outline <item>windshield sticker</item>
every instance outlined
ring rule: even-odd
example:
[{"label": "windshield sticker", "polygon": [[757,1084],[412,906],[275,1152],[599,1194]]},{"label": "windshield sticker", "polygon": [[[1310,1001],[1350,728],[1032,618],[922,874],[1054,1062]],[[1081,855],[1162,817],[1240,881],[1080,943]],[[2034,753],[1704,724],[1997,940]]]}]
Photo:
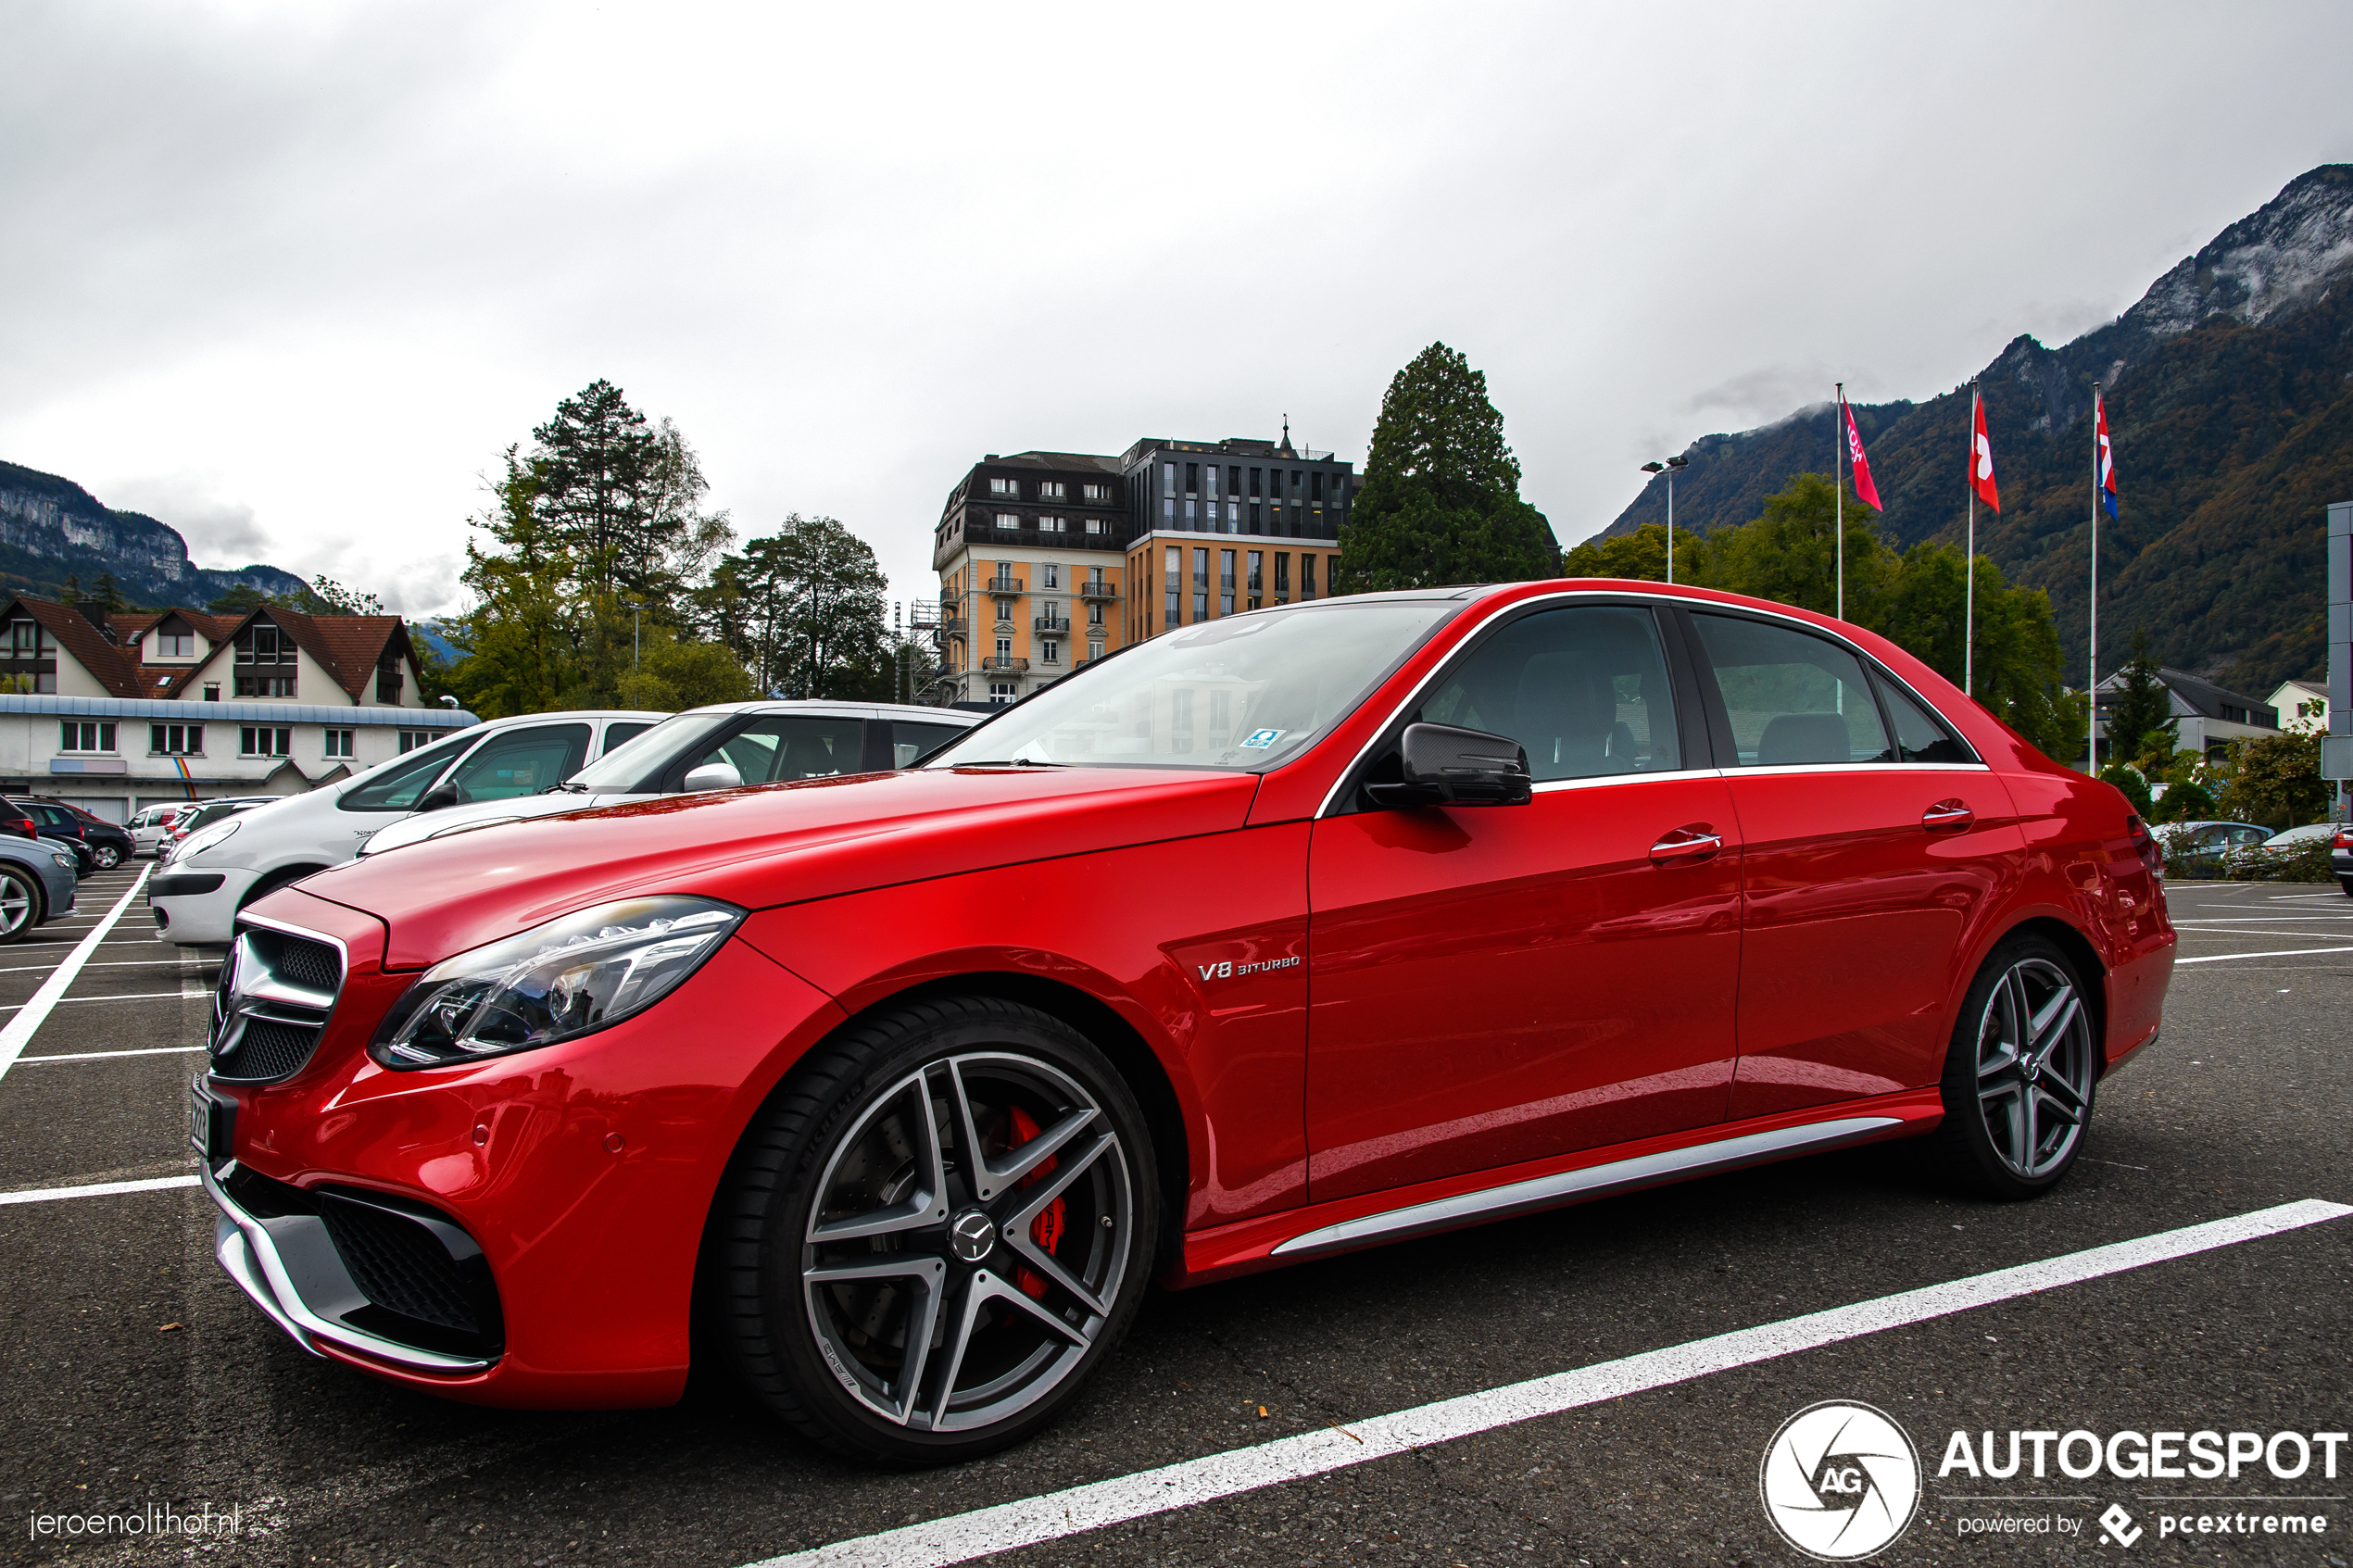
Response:
[{"label": "windshield sticker", "polygon": [[1277,729],[1262,729],[1253,733],[1240,743],[1242,746],[1253,748],[1272,748],[1287,731]]}]

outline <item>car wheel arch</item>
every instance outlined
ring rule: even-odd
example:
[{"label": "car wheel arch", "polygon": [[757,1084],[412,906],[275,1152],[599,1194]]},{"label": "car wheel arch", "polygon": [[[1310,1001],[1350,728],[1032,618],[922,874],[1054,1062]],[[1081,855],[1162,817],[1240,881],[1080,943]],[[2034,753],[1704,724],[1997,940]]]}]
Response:
[{"label": "car wheel arch", "polygon": [[[1968,988],[1993,953],[2022,935],[2039,936],[2057,946],[2076,967],[2084,985],[2084,999],[2093,1013],[2093,1033],[2103,1075],[2108,1067],[2108,1025],[2110,1010],[2108,985],[2110,969],[2094,943],[2077,927],[2053,912],[2025,913],[2003,925],[1970,964],[1954,1005],[1957,1010],[1966,997]],[[1957,1025],[1957,1016],[1950,1023]]]},{"label": "car wheel arch", "polygon": [[240,911],[253,903],[303,878],[330,868],[322,864],[301,864],[293,866],[277,868],[261,874],[239,900],[238,908]]}]

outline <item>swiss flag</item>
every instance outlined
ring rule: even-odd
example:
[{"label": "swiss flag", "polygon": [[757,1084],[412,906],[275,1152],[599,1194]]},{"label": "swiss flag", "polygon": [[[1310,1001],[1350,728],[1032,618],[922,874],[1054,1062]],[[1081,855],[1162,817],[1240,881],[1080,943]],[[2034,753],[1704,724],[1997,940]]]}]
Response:
[{"label": "swiss flag", "polygon": [[1876,510],[1884,511],[1869,470],[1864,447],[1850,408],[1841,397],[1841,407],[1856,494],[1861,500]]},{"label": "swiss flag", "polygon": [[1973,426],[1968,483],[1978,497],[1998,514],[1999,504],[1994,462],[1982,401],[1973,388],[1972,393]]},{"label": "swiss flag", "polygon": [[2104,401],[2095,394],[2095,482],[2099,501],[2110,519],[2118,517],[2118,493],[2111,444],[2105,414]]}]

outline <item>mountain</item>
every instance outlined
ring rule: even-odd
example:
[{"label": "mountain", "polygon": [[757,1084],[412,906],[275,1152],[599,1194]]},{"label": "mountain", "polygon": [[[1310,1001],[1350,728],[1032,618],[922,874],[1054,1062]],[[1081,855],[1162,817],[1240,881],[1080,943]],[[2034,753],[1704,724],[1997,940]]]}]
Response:
[{"label": "mountain", "polygon": [[[2013,580],[2049,590],[2074,680],[2082,675],[2086,627],[2092,383],[2103,383],[2118,468],[2121,516],[2100,526],[2101,666],[2114,669],[2136,627],[2146,626],[2161,659],[2242,691],[2266,692],[2281,679],[2309,676],[2324,664],[2324,505],[2353,496],[2353,164],[2315,168],[2166,273],[2121,317],[2055,350],[2021,334],[1979,374],[2004,507],[1998,518],[1979,508],[1976,545]],[[1963,539],[1969,395],[1967,383],[1938,397],[1853,407],[1886,511],[1881,524],[1892,545]],[[1703,532],[1756,518],[1763,499],[1802,471],[1829,471],[1835,415],[1821,404],[1759,429],[1696,440],[1676,484],[1677,524]],[[1665,485],[1656,480],[1604,533],[1665,521]]]},{"label": "mountain", "polygon": [[69,574],[87,591],[100,573],[111,571],[123,596],[135,606],[179,605],[200,608],[233,587],[245,584],[276,596],[305,587],[302,580],[276,567],[258,564],[233,570],[195,568],[182,535],[166,524],[143,514],[108,509],[72,481],[0,461],[0,585],[55,600],[65,593]]}]

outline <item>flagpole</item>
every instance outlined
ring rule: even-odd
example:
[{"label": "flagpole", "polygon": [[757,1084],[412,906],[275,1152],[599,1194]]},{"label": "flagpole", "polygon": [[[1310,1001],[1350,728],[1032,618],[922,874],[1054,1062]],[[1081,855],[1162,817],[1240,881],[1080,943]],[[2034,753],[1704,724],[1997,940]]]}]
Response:
[{"label": "flagpole", "polygon": [[1673,505],[1673,470],[1670,466],[1667,470],[1667,582],[1669,586],[1674,583]]},{"label": "flagpole", "polygon": [[1836,383],[1836,408],[1834,411],[1834,510],[1836,599],[1836,618],[1843,621],[1843,457],[1844,442],[1843,381]]},{"label": "flagpole", "polygon": [[2090,550],[2089,640],[2087,654],[2087,770],[2091,776],[2098,777],[2096,751],[2096,670],[2097,520],[2100,508],[2098,427],[2102,411],[2100,383],[2094,382],[2095,395]]},{"label": "flagpole", "polygon": [[1973,645],[1974,524],[1975,470],[1979,457],[1975,449],[1979,406],[1977,383],[1972,380],[1972,408],[1968,440],[1970,448],[1967,471],[1969,513],[1965,552],[1965,621],[1964,695],[1973,696]]}]

